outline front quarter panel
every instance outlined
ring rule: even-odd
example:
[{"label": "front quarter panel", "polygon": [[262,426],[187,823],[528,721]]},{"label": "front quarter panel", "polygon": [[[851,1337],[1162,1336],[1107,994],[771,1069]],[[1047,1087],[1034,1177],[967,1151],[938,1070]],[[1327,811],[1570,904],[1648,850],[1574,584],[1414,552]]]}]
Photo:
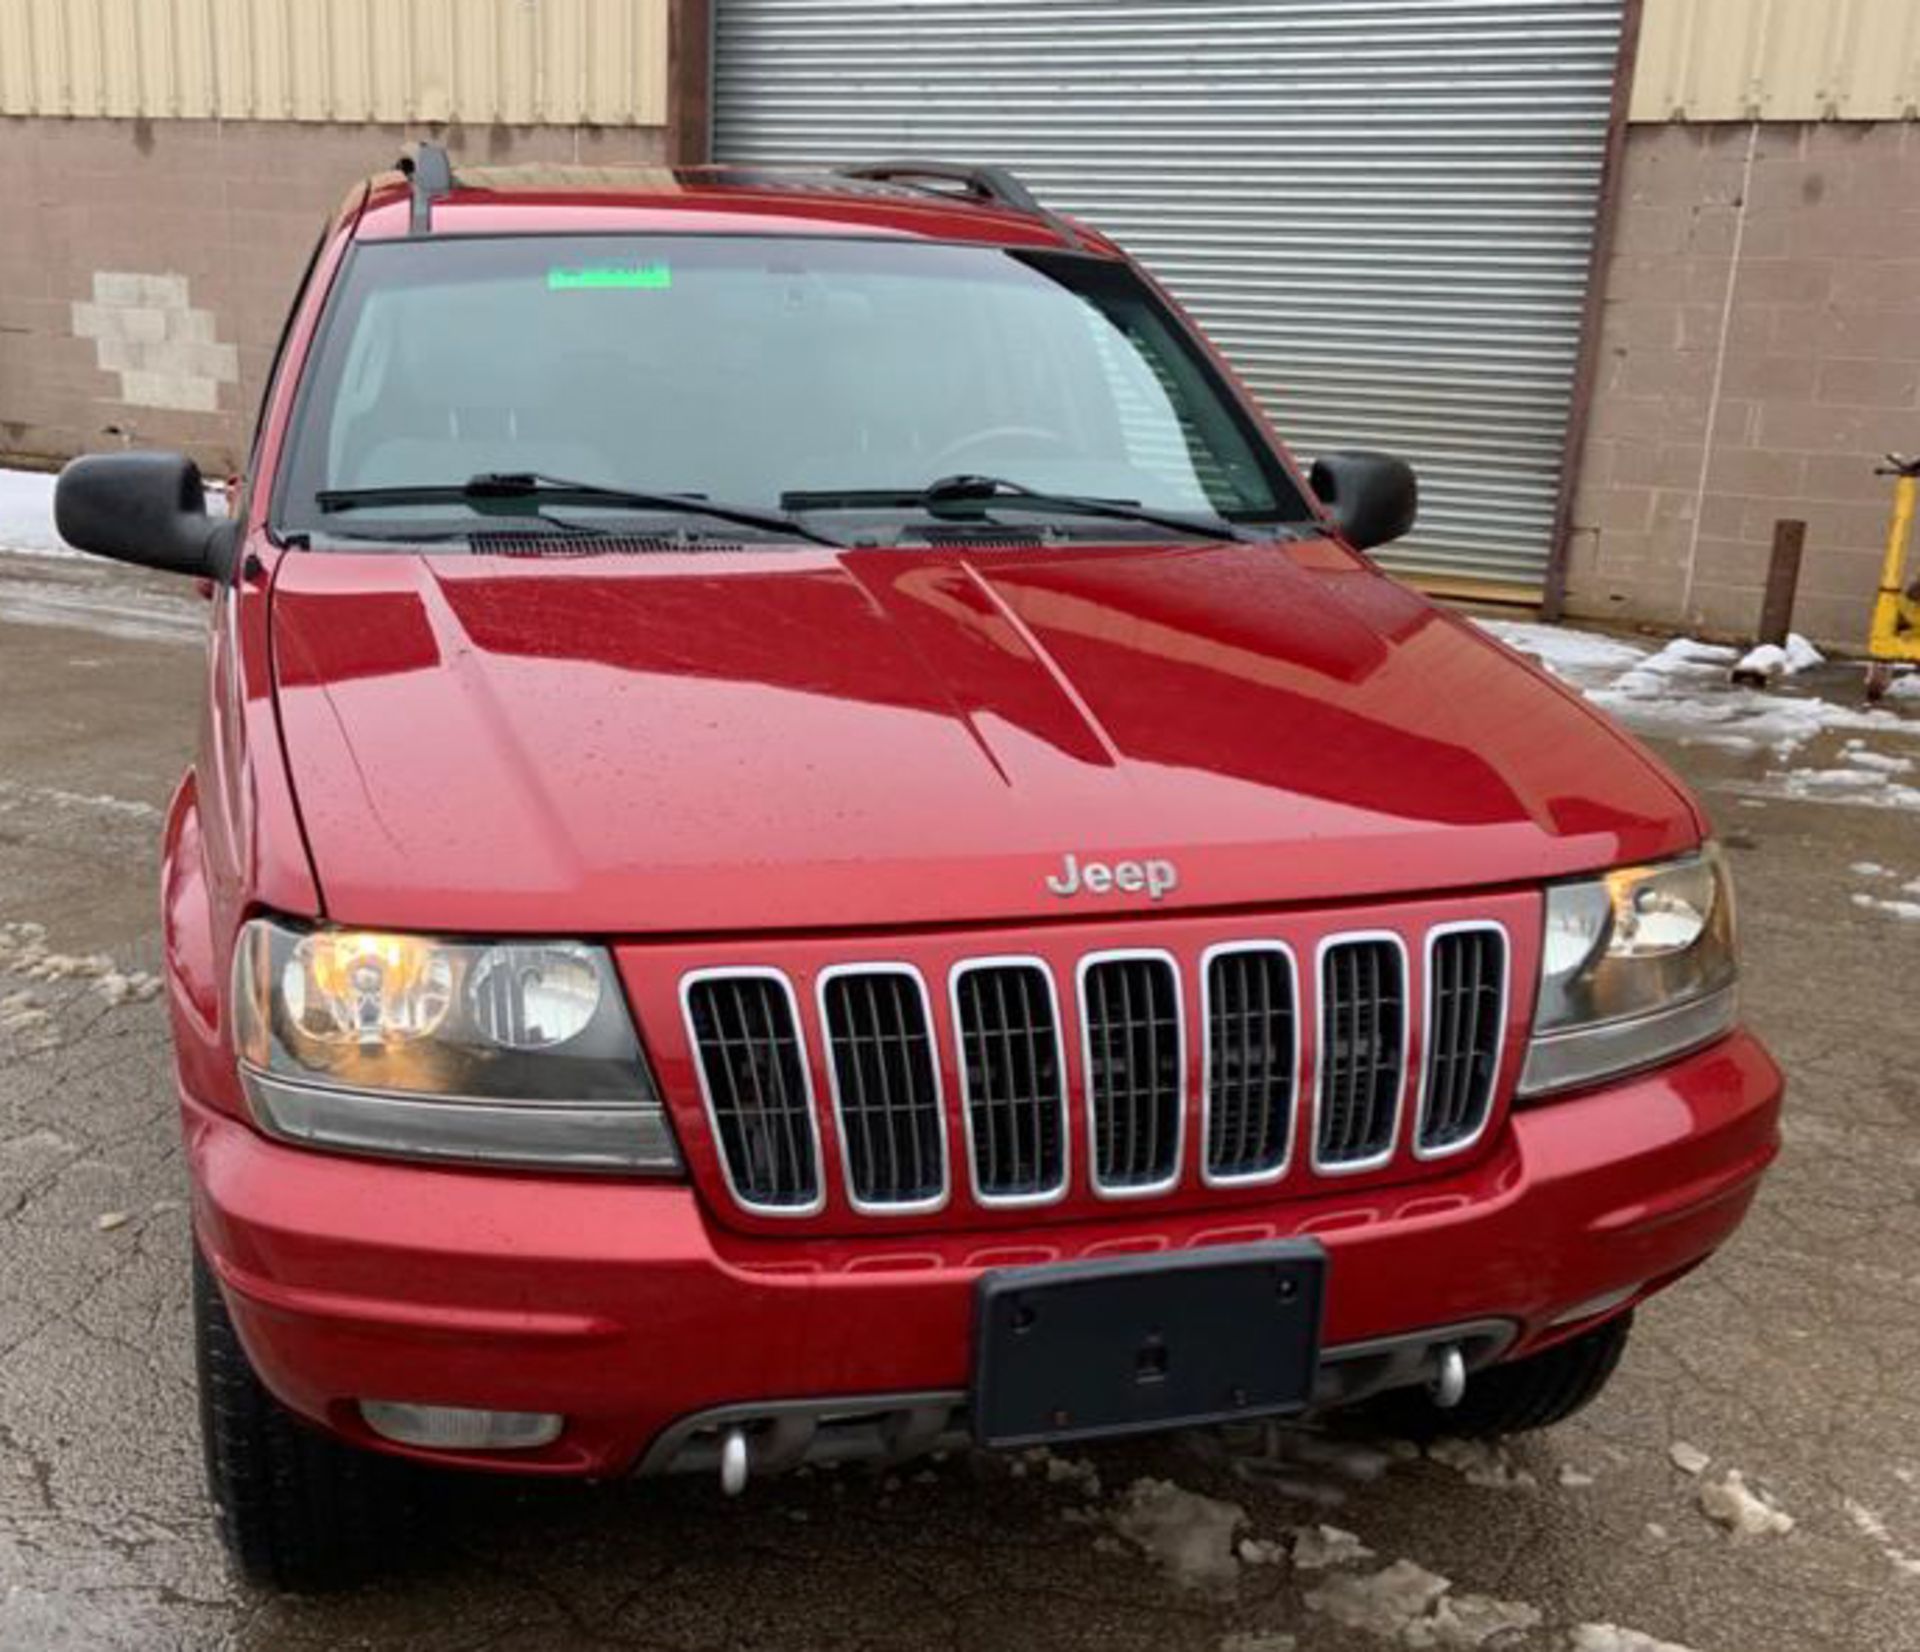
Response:
[{"label": "front quarter panel", "polygon": [[226,1013],[227,977],[236,930],[253,911],[264,908],[298,916],[319,916],[321,906],[281,749],[269,659],[270,572],[254,555],[236,583],[217,593],[209,639],[202,731],[195,767],[177,794],[169,822],[163,868],[163,898],[170,990],[181,1076],[196,1095],[231,1112],[242,1110]]}]

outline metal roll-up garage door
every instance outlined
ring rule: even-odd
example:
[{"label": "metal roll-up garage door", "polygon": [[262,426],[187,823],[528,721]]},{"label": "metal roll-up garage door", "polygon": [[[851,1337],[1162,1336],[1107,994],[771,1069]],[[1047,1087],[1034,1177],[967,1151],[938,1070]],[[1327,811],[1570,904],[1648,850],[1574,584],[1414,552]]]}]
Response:
[{"label": "metal roll-up garage door", "polygon": [[1421,528],[1384,558],[1397,569],[1538,588],[1544,577],[1572,390],[1621,26],[1620,0],[816,0],[716,0],[714,151],[725,162],[840,162],[907,155],[1008,163],[1052,205],[1087,217],[1147,262],[1207,326],[1303,457],[1344,445],[1389,447],[1416,462],[1424,485]]}]

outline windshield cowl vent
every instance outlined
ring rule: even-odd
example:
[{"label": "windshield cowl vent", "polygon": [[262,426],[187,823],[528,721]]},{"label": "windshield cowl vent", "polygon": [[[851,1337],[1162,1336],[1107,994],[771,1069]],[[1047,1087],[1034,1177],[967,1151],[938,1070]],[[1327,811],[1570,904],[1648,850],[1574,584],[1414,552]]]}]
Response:
[{"label": "windshield cowl vent", "polygon": [[474,554],[537,558],[557,558],[633,554],[727,551],[743,551],[748,547],[738,540],[692,536],[652,534],[600,534],[586,535],[548,534],[480,533],[469,536],[469,545]]},{"label": "windshield cowl vent", "polygon": [[1040,548],[1059,543],[1062,536],[1047,529],[989,528],[962,526],[947,527],[915,524],[903,530],[902,543],[919,543],[946,548],[994,549],[999,548]]}]

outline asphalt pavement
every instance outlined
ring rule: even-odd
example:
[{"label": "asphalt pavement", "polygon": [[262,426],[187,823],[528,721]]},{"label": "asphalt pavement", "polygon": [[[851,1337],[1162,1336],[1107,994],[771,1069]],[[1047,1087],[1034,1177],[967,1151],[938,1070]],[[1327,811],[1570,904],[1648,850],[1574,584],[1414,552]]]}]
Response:
[{"label": "asphalt pavement", "polygon": [[[1658,1639],[1700,1652],[1920,1652],[1920,924],[1899,909],[1920,900],[1920,812],[1894,792],[1793,778],[1861,767],[1916,783],[1920,701],[1884,723],[1818,725],[1786,772],[1777,751],[1674,726],[1660,747],[1701,790],[1734,856],[1745,947],[1747,1011],[1791,1075],[1786,1151],[1743,1232],[1711,1265],[1645,1309],[1617,1381],[1585,1416],[1492,1453],[1409,1453],[1338,1428],[1178,1438],[1049,1458],[957,1457],[887,1473],[840,1471],[757,1485],[735,1502],[704,1481],[570,1488],[465,1479],[421,1526],[390,1582],[334,1599],[275,1597],[243,1588],[225,1570],[203,1497],[188,1340],[188,1212],[157,982],[156,858],[160,818],[195,737],[204,609],[189,585],[73,561],[0,556],[0,1649],[600,1648],[715,1652],[1097,1648],[1101,1652],[1359,1652],[1402,1644],[1648,1652]],[[1733,1472],[1792,1527],[1737,1537],[1702,1507]],[[1831,703],[1857,698],[1858,674],[1834,668],[1810,679]]]}]

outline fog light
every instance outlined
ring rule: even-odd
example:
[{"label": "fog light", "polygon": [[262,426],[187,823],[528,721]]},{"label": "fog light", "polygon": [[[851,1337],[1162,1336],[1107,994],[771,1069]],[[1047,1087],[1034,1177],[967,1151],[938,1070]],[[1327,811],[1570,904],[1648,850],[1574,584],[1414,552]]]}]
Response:
[{"label": "fog light", "polygon": [[365,1422],[377,1433],[394,1442],[421,1448],[449,1450],[521,1450],[547,1445],[560,1435],[565,1420],[560,1414],[483,1410],[389,1401],[361,1400],[360,1409]]}]

